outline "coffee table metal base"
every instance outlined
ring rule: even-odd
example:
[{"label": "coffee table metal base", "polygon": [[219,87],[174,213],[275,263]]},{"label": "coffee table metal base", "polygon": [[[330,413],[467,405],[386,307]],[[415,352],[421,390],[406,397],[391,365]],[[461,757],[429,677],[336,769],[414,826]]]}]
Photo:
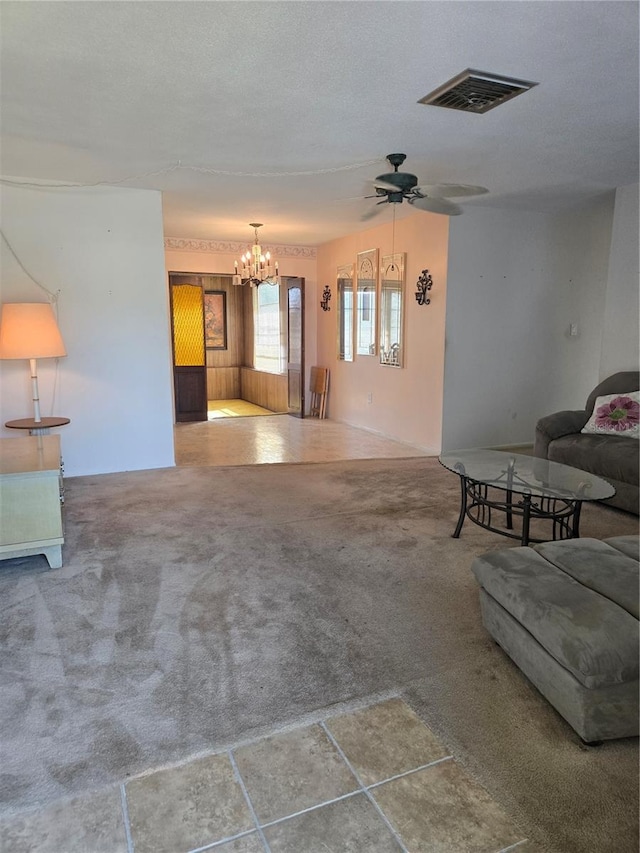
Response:
[{"label": "coffee table metal base", "polygon": [[[513,492],[507,489],[504,493],[504,499],[494,499],[489,496],[489,486],[468,477],[459,472],[461,486],[461,507],[458,522],[452,538],[459,538],[465,517],[480,527],[510,538],[519,540],[523,546],[534,543],[579,537],[579,526],[582,501],[561,499],[556,497],[533,497],[529,494],[517,494],[515,503]],[[551,522],[551,536],[542,539],[530,537],[531,520],[541,520]],[[497,513],[504,515],[506,528],[494,526],[494,517]],[[513,532],[513,517],[522,519],[521,533]]]}]

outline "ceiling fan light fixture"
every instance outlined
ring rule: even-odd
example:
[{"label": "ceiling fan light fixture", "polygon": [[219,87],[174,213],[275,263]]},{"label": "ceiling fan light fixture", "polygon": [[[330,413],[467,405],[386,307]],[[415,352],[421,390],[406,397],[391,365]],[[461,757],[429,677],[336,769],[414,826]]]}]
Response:
[{"label": "ceiling fan light fixture", "polygon": [[422,104],[443,107],[468,112],[483,114],[538,85],[537,82],[523,80],[471,69],[466,69],[418,101]]}]

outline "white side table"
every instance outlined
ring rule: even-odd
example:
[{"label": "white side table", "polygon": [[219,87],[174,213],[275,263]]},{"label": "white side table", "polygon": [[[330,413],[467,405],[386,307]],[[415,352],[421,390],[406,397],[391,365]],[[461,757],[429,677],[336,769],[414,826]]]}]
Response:
[{"label": "white side table", "polygon": [[56,435],[40,435],[25,437],[0,439],[0,559],[44,554],[51,568],[62,567],[62,545],[64,541],[62,515],[60,438]]}]

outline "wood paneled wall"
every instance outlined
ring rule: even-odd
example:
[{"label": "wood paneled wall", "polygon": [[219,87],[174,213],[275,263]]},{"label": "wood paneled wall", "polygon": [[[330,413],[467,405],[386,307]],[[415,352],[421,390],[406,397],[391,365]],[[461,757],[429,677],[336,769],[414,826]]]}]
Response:
[{"label": "wood paneled wall", "polygon": [[226,293],[227,349],[223,350],[207,350],[207,367],[223,368],[230,367],[238,367],[243,364],[244,340],[243,305],[244,287],[233,286],[229,276],[201,275],[203,290],[220,290]]},{"label": "wood paneled wall", "polygon": [[251,368],[241,367],[241,395],[243,399],[278,413],[288,412],[288,399],[287,376],[272,374],[255,370]]},{"label": "wood paneled wall", "polygon": [[234,367],[207,367],[207,400],[218,400],[241,399],[240,372],[241,368],[238,366]]}]

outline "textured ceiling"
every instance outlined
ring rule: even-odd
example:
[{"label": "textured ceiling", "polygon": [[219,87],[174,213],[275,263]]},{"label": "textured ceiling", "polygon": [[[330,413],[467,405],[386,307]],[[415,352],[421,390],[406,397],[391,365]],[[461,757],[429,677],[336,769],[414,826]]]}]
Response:
[{"label": "textured ceiling", "polygon": [[[634,2],[531,2],[527,0],[420,2],[327,2],[311,0],[304,2],[42,2],[4,0],[0,5],[2,91],[2,175],[71,182],[112,182],[181,164],[179,169],[120,184],[162,190],[166,236],[223,240],[251,240],[250,221],[264,222],[263,241],[312,245],[370,225],[360,218],[373,202],[359,199],[370,191],[366,181],[390,169],[384,156],[397,150],[408,154],[403,170],[416,173],[421,183],[455,182],[485,185],[491,192],[465,204],[550,209],[569,205],[638,180],[638,4]],[[482,116],[417,104],[420,98],[468,67],[538,82],[539,86]],[[391,218],[391,204],[373,222]]]}]

